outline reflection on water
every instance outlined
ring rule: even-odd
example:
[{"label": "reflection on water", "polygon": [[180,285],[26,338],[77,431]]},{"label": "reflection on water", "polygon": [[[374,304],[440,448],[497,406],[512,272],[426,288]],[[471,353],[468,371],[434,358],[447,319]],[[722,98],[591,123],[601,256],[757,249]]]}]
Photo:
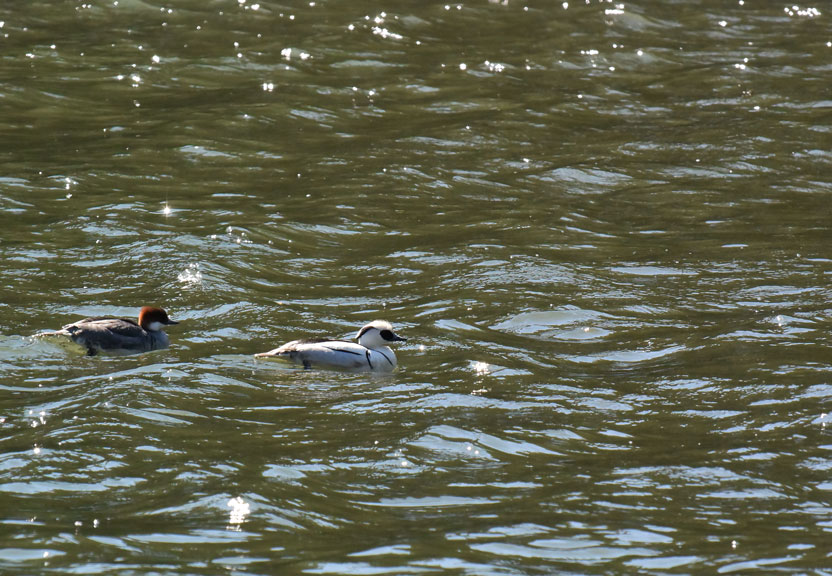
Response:
[{"label": "reflection on water", "polygon": [[[179,2],[171,6],[121,0],[104,4],[32,2],[0,6],[4,120],[0,188],[0,572],[6,573],[351,574],[446,572],[466,574],[776,572],[822,574],[832,527],[828,339],[828,107],[829,21],[822,6],[575,3],[419,4],[383,7],[362,3]],[[252,354],[309,334],[351,339],[357,327],[374,318],[389,319],[412,338],[397,350],[399,370],[384,376],[300,370],[287,364],[255,362]],[[31,335],[86,316],[132,314],[143,304],[163,305],[178,321],[169,351],[123,358],[88,358]]]}]

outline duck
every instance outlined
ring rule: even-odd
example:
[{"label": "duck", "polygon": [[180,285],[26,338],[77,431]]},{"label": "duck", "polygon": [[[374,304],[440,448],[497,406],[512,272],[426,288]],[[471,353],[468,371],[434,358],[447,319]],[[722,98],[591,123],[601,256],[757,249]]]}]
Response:
[{"label": "duck", "polygon": [[382,320],[375,320],[362,327],[355,336],[356,342],[333,339],[304,339],[291,341],[271,351],[255,354],[255,358],[279,358],[303,365],[304,369],[321,368],[364,372],[391,373],[397,367],[397,359],[389,344],[406,341],[407,339],[397,334],[389,322]]},{"label": "duck", "polygon": [[110,317],[91,317],[63,326],[61,330],[41,333],[40,336],[66,337],[75,343],[85,348],[89,357],[100,354],[115,355],[127,355],[168,348],[170,344],[169,338],[163,330],[163,326],[179,324],[171,319],[166,311],[160,307],[145,306],[140,309],[137,321],[131,319]]}]

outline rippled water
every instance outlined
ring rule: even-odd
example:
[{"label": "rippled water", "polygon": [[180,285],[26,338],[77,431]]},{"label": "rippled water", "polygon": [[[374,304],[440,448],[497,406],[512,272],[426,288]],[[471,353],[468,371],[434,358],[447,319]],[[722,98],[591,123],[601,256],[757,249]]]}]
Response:
[{"label": "rippled water", "polygon": [[[826,6],[779,3],[577,2],[379,3],[121,0],[102,2],[7,2],[0,6],[0,277],[0,572],[100,574],[536,574],[770,573],[829,574],[832,501],[830,325],[830,91],[832,28]],[[346,338],[373,318],[387,318],[410,340],[398,350],[400,369],[390,377],[308,371],[251,357],[293,337],[319,333]],[[86,315],[134,315],[143,304],[163,304],[181,324],[170,328],[170,350],[126,358],[86,357],[31,336]]]}]

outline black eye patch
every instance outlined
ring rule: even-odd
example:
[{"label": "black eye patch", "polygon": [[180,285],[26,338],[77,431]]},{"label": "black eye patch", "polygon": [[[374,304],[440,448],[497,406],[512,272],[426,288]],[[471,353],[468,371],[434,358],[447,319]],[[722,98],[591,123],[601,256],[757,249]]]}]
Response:
[{"label": "black eye patch", "polygon": [[395,336],[393,335],[392,331],[384,329],[386,330],[380,330],[380,334],[383,339],[387,341],[393,341],[395,340]]}]

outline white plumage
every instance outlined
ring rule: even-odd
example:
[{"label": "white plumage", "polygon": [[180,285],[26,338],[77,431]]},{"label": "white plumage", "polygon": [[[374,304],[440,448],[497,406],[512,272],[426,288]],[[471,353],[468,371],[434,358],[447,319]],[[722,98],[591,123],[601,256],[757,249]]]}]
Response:
[{"label": "white plumage", "polygon": [[307,368],[325,368],[355,371],[390,372],[397,366],[397,359],[389,344],[395,342],[406,341],[406,339],[396,334],[389,322],[377,320],[363,326],[356,336],[357,343],[340,340],[325,339],[305,340],[293,340],[273,350],[255,355],[260,358],[281,358],[300,364]]}]

